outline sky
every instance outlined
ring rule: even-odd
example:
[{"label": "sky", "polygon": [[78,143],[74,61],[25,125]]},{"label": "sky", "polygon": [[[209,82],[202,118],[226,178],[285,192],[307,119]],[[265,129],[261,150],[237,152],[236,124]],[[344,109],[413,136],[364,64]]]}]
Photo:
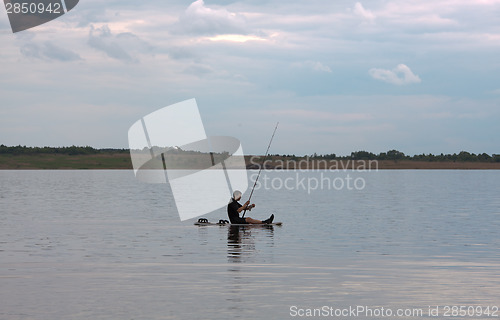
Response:
[{"label": "sky", "polygon": [[376,153],[397,149],[407,154],[471,152],[477,153],[500,154],[500,0],[412,1],[391,0],[355,1],[272,1],[260,0],[178,1],[81,0],[74,9],[58,19],[13,35],[4,6],[0,10],[0,145],[53,146],[88,145],[98,148],[128,148],[128,130],[132,124],[146,115],[163,107],[192,98],[196,98],[207,136],[225,135],[240,138],[245,154],[264,154],[276,122],[280,122],[270,153],[305,155],[313,153],[347,155],[352,151],[364,150]]}]

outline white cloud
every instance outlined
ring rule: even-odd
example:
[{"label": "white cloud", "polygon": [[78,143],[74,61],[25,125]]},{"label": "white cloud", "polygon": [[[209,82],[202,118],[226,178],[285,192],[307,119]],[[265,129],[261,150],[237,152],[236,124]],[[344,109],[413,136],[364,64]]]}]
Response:
[{"label": "white cloud", "polygon": [[318,61],[314,61],[309,60],[302,62],[297,62],[292,64],[293,67],[302,68],[306,68],[311,69],[315,71],[331,73],[332,72],[331,68]]},{"label": "white cloud", "polygon": [[239,14],[230,12],[226,8],[218,9],[214,9],[206,7],[203,0],[197,0],[190,5],[180,17],[178,26],[181,32],[192,34],[205,35],[230,34],[246,34],[245,20],[243,16]]},{"label": "white cloud", "polygon": [[361,17],[370,23],[374,21],[376,17],[374,13],[372,11],[365,9],[361,3],[359,2],[357,2],[354,7],[354,11],[353,9],[354,14]]},{"label": "white cloud", "polygon": [[372,119],[372,115],[368,113],[339,113],[320,111],[315,110],[295,109],[289,109],[285,110],[274,110],[273,114],[285,117],[291,117],[302,121],[306,119],[308,120],[321,121],[353,122],[370,120]]},{"label": "white cloud", "polygon": [[222,34],[224,35],[219,35],[212,37],[208,37],[209,40],[214,41],[221,41],[236,42],[243,43],[249,41],[266,41],[266,39],[254,35],[250,35],[230,34]]},{"label": "white cloud", "polygon": [[[432,30],[453,30],[460,26],[460,22],[452,18],[456,16],[456,11],[461,11],[459,4],[447,4],[443,1],[437,1],[428,2],[422,1],[420,2],[389,2],[377,12],[377,16],[383,21],[387,28],[386,31],[394,32],[394,28],[401,28],[413,32],[428,32]],[[458,19],[463,21],[463,18]]]},{"label": "white cloud", "polygon": [[421,81],[420,77],[414,74],[409,67],[404,64],[399,64],[397,67],[391,70],[373,68],[369,70],[369,74],[375,79],[387,82],[392,84],[399,85],[405,85],[415,83],[420,83]]},{"label": "white cloud", "polygon": [[447,111],[448,112],[429,113],[425,113],[420,116],[424,119],[437,120],[444,119],[448,119],[453,117],[453,115],[451,112]]}]

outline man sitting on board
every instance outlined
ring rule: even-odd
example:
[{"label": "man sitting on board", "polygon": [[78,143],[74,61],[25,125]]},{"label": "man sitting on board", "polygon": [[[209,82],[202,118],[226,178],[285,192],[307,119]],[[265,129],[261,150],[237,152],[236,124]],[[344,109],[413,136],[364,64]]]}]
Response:
[{"label": "man sitting on board", "polygon": [[230,220],[231,224],[271,224],[274,218],[274,213],[267,219],[262,221],[258,220],[248,217],[240,217],[239,214],[244,210],[250,210],[255,207],[255,204],[252,204],[248,201],[243,205],[237,202],[241,199],[242,193],[237,190],[233,192],[233,196],[230,202],[227,207],[228,216]]}]

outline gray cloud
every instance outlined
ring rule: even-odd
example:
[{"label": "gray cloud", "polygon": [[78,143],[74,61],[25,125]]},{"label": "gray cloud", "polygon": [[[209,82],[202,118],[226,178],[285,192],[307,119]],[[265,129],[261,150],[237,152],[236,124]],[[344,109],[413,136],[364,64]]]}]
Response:
[{"label": "gray cloud", "polygon": [[105,53],[108,57],[126,62],[132,63],[139,62],[139,59],[135,56],[139,53],[153,53],[153,47],[132,33],[128,32],[114,35],[106,24],[105,25],[100,28],[94,28],[94,26],[90,27],[88,42],[89,46],[95,49]]},{"label": "gray cloud", "polygon": [[167,52],[170,58],[178,60],[187,59],[199,59],[200,57],[196,50],[192,50],[192,49],[180,46],[176,46],[168,48]]},{"label": "gray cloud", "polygon": [[106,11],[101,8],[95,8],[97,9],[82,10],[81,13],[79,11],[78,22],[77,27],[86,27],[93,23],[97,23],[108,22],[111,20],[107,17]]},{"label": "gray cloud", "polygon": [[55,45],[49,41],[47,41],[40,45],[36,43],[27,43],[21,46],[20,49],[21,54],[26,57],[50,60],[55,60],[65,62],[81,60],[83,59],[76,53],[72,51]]},{"label": "gray cloud", "polygon": [[5,31],[3,30],[7,31],[11,31],[10,26],[6,19],[0,19],[0,30]]},{"label": "gray cloud", "polygon": [[78,54],[73,52],[73,51],[63,48],[57,46],[48,41],[44,43],[43,54],[47,57],[51,59],[62,61],[71,61],[80,60],[82,59]]},{"label": "gray cloud", "polygon": [[148,53],[153,54],[154,50],[153,46],[141,39],[136,35],[130,32],[123,32],[125,33],[120,33],[116,35],[116,40],[123,46],[129,48],[129,50],[133,52],[144,53]]},{"label": "gray cloud", "polygon": [[107,25],[96,29],[92,26],[91,26],[89,34],[88,44],[93,48],[103,52],[108,56],[115,59],[120,60],[127,62],[135,62],[136,60],[131,57],[114,39],[108,26]]},{"label": "gray cloud", "polygon": [[201,76],[206,74],[213,73],[214,70],[209,66],[198,64],[195,64],[191,65],[185,69],[184,70],[185,73],[187,73]]}]

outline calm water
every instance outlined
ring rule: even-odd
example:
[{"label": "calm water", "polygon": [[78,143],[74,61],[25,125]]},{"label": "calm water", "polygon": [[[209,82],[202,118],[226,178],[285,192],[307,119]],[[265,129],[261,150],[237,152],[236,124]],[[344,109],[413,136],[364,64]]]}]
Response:
[{"label": "calm water", "polygon": [[[0,171],[0,319],[293,319],[290,307],[305,308],[364,306],[374,308],[422,308],[426,319],[429,306],[441,306],[440,318],[444,318],[442,306],[500,306],[500,171],[410,171],[349,172],[353,178],[363,178],[366,184],[364,190],[314,190],[310,192],[294,185],[292,190],[257,190],[253,196],[257,206],[249,216],[265,219],[272,211],[284,226],[267,228],[196,227],[193,219],[180,223],[168,185],[148,185],[136,181],[131,171]],[[343,172],[266,172],[267,181],[279,182],[289,177],[292,182],[302,178],[329,179],[346,176]],[[212,221],[227,217],[222,209],[205,216]],[[203,194],[192,200],[203,201]]]}]

